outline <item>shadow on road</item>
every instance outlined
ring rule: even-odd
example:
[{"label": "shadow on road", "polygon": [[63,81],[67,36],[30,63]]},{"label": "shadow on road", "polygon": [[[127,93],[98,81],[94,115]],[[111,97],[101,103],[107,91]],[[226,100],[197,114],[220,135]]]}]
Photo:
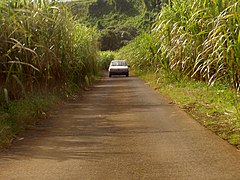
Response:
[{"label": "shadow on road", "polygon": [[134,133],[145,133],[144,127],[141,126],[136,118],[137,114],[144,112],[149,112],[161,106],[170,106],[167,104],[162,104],[157,100],[153,102],[148,101],[139,89],[140,87],[134,85],[135,81],[140,81],[134,77],[125,78],[125,77],[114,76],[113,78],[105,78],[98,82],[96,84],[91,90],[84,93],[83,97],[74,102],[68,103],[52,114],[49,119],[44,120],[35,127],[28,131],[24,140],[16,142],[13,146],[5,152],[1,154],[1,160],[12,160],[10,159],[20,160],[28,158],[41,159],[50,159],[60,161],[71,159],[98,160],[121,154],[130,154],[133,152],[121,151],[116,151],[117,142],[113,143],[118,137],[125,136],[130,136]]}]

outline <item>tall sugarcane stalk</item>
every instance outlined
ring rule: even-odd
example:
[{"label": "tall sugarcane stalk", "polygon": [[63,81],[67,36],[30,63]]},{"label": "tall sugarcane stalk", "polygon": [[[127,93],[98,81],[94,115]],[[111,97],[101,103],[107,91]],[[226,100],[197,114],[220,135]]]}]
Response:
[{"label": "tall sugarcane stalk", "polygon": [[[240,52],[240,6],[239,1],[233,0],[173,0],[171,5],[167,5],[162,9],[157,18],[151,36],[152,42],[145,46],[150,39],[145,36],[140,37],[123,49],[125,53],[134,64],[148,65],[150,60],[155,63],[152,67],[159,69],[167,69],[171,74],[175,74],[179,78],[190,77],[196,80],[206,81],[211,85],[218,81],[229,81],[234,88],[239,89],[240,79],[240,66],[239,62]],[[128,49],[132,48],[135,48],[134,54],[128,53]],[[146,47],[141,50],[141,44]],[[134,47],[140,46],[139,50]]]},{"label": "tall sugarcane stalk", "polygon": [[86,77],[96,73],[96,60],[98,49],[98,37],[96,31],[81,24],[75,21],[72,15],[63,4],[54,1],[38,0],[33,1],[19,0],[3,0],[0,4],[0,93],[7,90],[10,99],[19,98],[36,89],[43,89],[47,90],[53,87],[70,83],[75,83],[79,85],[83,85]]}]

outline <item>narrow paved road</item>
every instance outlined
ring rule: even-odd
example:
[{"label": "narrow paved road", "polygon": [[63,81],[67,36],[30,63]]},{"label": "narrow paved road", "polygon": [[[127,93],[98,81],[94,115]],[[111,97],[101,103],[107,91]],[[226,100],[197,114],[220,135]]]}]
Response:
[{"label": "narrow paved road", "polygon": [[240,153],[233,147],[200,125],[182,111],[170,103],[166,99],[149,87],[141,80],[135,77],[117,77],[105,78],[96,84],[92,90],[86,92],[83,97],[76,102],[67,104],[52,114],[50,118],[43,121],[35,128],[29,131],[24,140],[16,143],[10,150],[0,153],[0,180],[16,179],[20,180],[39,179],[59,180],[63,179],[80,180],[129,180],[192,179],[240,179]]}]

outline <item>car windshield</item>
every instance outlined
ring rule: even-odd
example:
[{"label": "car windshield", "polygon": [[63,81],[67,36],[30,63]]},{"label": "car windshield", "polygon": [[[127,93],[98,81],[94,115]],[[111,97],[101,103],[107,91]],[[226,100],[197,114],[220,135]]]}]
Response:
[{"label": "car windshield", "polygon": [[112,64],[110,65],[115,66],[127,66],[126,61],[112,61]]}]

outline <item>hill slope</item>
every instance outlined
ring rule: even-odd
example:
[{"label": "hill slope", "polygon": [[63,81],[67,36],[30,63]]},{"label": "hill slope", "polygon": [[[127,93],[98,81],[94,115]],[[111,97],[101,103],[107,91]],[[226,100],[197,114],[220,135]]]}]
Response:
[{"label": "hill slope", "polygon": [[132,40],[143,31],[148,31],[150,28],[153,21],[155,12],[159,10],[162,4],[160,0],[141,0],[137,1],[133,0],[82,0],[78,1],[75,1],[68,3],[74,15],[82,21],[86,23],[90,26],[95,26],[100,31],[101,37],[101,50],[116,50],[127,44],[128,42]]}]

